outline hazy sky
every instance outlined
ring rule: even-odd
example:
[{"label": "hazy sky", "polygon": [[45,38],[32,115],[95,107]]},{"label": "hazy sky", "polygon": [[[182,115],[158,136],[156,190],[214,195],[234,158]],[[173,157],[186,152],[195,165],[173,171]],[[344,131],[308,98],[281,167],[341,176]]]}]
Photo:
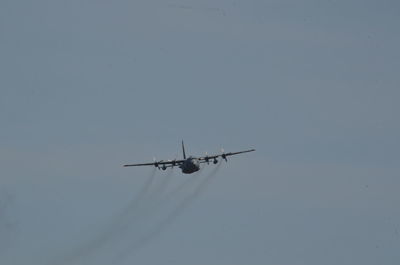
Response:
[{"label": "hazy sky", "polygon": [[[378,264],[397,265],[400,261],[400,140],[399,105],[400,63],[400,4],[396,1],[296,1],[292,0],[200,1],[56,0],[16,1],[2,0],[0,7],[0,263],[14,265],[130,264],[251,265]],[[235,157],[214,172],[211,167],[192,178],[179,172],[157,172],[151,187],[146,191],[147,181],[153,177],[151,168],[121,168],[124,163],[181,157],[180,140],[185,139],[188,153],[195,155],[218,152],[222,146],[227,152],[256,147],[257,152]]]}]

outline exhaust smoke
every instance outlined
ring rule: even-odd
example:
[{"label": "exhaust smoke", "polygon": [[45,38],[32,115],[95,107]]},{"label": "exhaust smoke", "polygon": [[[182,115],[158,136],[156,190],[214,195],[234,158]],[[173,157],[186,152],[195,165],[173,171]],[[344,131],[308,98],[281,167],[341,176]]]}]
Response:
[{"label": "exhaust smoke", "polygon": [[[218,163],[215,168],[205,176],[201,176],[201,170],[190,176],[182,182],[173,187],[169,188],[173,181],[174,171],[170,170],[161,180],[157,181],[156,176],[156,169],[153,169],[145,183],[138,193],[124,209],[118,214],[95,236],[70,252],[56,259],[48,265],[60,265],[85,264],[96,261],[96,264],[117,264],[121,262],[130,255],[150,241],[157,237],[202,193],[219,170],[221,163]],[[110,253],[111,249],[114,254],[109,255],[104,253]]]},{"label": "exhaust smoke", "polygon": [[[125,251],[121,252],[114,261],[113,264],[118,264],[138,249],[146,245],[146,243],[159,236],[167,227],[170,224],[179,217],[190,204],[203,193],[212,179],[217,173],[221,167],[221,163],[218,163],[216,167],[206,176],[199,180],[194,189],[191,193],[182,199],[180,203],[173,207],[172,211],[165,217],[157,223],[153,228],[133,242]],[[187,187],[185,186],[193,181],[191,180],[197,180],[196,178],[192,177],[175,190],[168,195],[176,195],[176,192],[182,187]]]}]

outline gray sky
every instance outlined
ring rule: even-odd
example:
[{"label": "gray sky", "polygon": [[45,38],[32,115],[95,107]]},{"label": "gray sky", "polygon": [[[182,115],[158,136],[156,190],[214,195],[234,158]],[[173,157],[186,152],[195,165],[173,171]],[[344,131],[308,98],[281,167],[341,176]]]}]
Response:
[{"label": "gray sky", "polygon": [[[0,264],[7,264],[157,264],[226,265],[399,264],[400,260],[399,121],[400,4],[396,1],[227,1],[102,1],[6,1],[0,1]],[[157,172],[150,194],[127,211],[133,197],[141,194],[152,171],[147,168],[121,168],[124,163],[181,157],[180,139],[186,140],[187,152],[196,155],[218,152],[222,146],[227,152],[256,147],[257,152],[233,158],[216,173],[208,168],[196,177],[202,179],[213,178],[203,187],[193,182],[167,200],[153,191],[171,192],[188,178],[177,170],[173,173]],[[163,177],[168,177],[168,186],[163,186]]]}]

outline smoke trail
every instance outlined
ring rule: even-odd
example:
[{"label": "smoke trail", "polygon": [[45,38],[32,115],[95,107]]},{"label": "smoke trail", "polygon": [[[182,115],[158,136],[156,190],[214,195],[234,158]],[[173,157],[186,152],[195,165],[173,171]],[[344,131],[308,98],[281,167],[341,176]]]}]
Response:
[{"label": "smoke trail", "polygon": [[159,185],[156,187],[154,193],[151,193],[157,196],[158,196],[162,195],[170,182],[172,178],[174,172],[172,168],[171,170],[169,170],[165,176],[162,176],[162,180],[161,180]]},{"label": "smoke trail", "polygon": [[[167,173],[159,184],[155,186],[155,169],[154,169],[138,194],[116,217],[112,219],[102,232],[90,240],[63,257],[63,258],[54,259],[57,261],[49,264],[55,265],[82,264],[87,264],[90,258],[99,258],[100,250],[111,244],[115,245],[123,242],[123,236],[125,232],[136,223],[136,224],[141,220],[148,218],[153,214],[157,213],[160,207],[172,200],[178,194],[183,190],[186,190],[193,182],[197,180],[201,171],[197,172],[189,177],[189,178],[166,194],[164,194],[167,187],[171,181],[173,174],[172,170]],[[161,222],[156,225],[151,231],[140,238],[139,243],[134,245],[134,250],[147,242],[152,238],[156,236],[163,231],[165,226],[173,221],[201,191],[203,185],[199,185],[195,190],[194,196],[190,196],[181,203]],[[214,175],[219,167],[219,164],[208,177],[200,183],[206,182],[213,175]],[[135,233],[141,231],[136,228]],[[101,262],[105,263],[104,258]],[[148,225],[148,222],[143,223]]]},{"label": "smoke trail", "polygon": [[146,213],[150,214],[151,213],[155,212],[160,208],[166,204],[176,196],[182,191],[189,188],[190,185],[197,180],[199,174],[200,174],[200,170],[194,174],[189,176],[186,180],[176,187],[174,189],[163,196],[158,196],[157,198],[157,195],[163,195],[161,194],[154,194],[154,196],[148,199],[152,200],[146,206],[145,212],[141,213],[140,217],[146,217]]},{"label": "smoke trail", "polygon": [[88,257],[94,253],[98,249],[102,247],[119,234],[128,226],[131,218],[132,213],[140,206],[141,202],[145,199],[149,192],[154,181],[157,170],[153,169],[150,174],[142,188],[136,197],[132,199],[130,203],[115,217],[109,223],[103,231],[94,238],[82,245],[78,248],[65,256],[61,260],[50,264],[74,264]]},{"label": "smoke trail", "polygon": [[[160,235],[167,227],[170,224],[199,196],[207,187],[211,180],[216,174],[220,168],[221,164],[222,163],[218,163],[218,165],[203,179],[198,183],[193,192],[184,198],[166,217],[154,226],[152,230],[145,234],[136,241],[128,248],[127,248],[117,256],[114,260],[113,264],[118,264],[121,262],[129,255],[133,252],[142,247],[151,240],[156,237]],[[183,183],[180,187],[169,194],[171,196],[175,195],[177,191],[181,188],[186,187],[187,184],[192,182],[195,178],[190,178],[189,180]]]},{"label": "smoke trail", "polygon": [[129,220],[129,224],[125,228],[127,229],[136,225],[140,225],[140,221],[146,221],[143,223],[148,224],[148,221],[151,216],[159,213],[162,208],[172,200],[182,191],[188,189],[191,184],[195,181],[200,173],[200,171],[192,175],[191,175],[183,182],[168,193],[164,195],[162,191],[165,189],[173,174],[168,174],[161,184],[153,191],[148,193],[146,197],[146,201],[143,200],[143,204],[136,208],[133,216]]},{"label": "smoke trail", "polygon": [[145,184],[138,194],[130,203],[125,209],[122,213],[128,212],[131,209],[137,206],[142,199],[146,196],[150,189],[155,178],[156,169],[154,168],[153,168],[150,174],[150,175],[145,183]]},{"label": "smoke trail", "polygon": [[95,252],[112,242],[117,243],[116,239],[120,237],[129,227],[131,227],[142,219],[145,219],[157,211],[158,207],[168,200],[173,197],[172,195],[182,189],[183,189],[195,179],[196,174],[176,188],[166,197],[162,196],[165,190],[172,178],[173,174],[172,170],[165,175],[159,184],[154,189],[155,183],[155,174],[156,170],[154,169],[137,196],[122,210],[118,216],[114,218],[106,227],[105,231],[98,235],[93,239],[88,242],[66,257],[62,258],[62,263],[55,263],[60,265],[73,264],[81,262],[84,263],[89,257],[94,256]]},{"label": "smoke trail", "polygon": [[[155,183],[155,169],[154,169],[137,196],[122,210],[118,216],[114,218],[106,227],[104,231],[69,255],[63,258],[61,262],[55,264],[74,264],[78,262],[83,262],[91,256],[94,256],[95,252],[109,244],[117,239],[130,227],[142,219],[147,218],[158,209],[157,205],[161,205],[161,202],[165,202],[165,198],[162,196],[165,190],[172,178],[174,170],[170,170],[163,178],[159,184],[154,189]],[[179,186],[179,189],[183,189],[187,184],[186,182]]]}]

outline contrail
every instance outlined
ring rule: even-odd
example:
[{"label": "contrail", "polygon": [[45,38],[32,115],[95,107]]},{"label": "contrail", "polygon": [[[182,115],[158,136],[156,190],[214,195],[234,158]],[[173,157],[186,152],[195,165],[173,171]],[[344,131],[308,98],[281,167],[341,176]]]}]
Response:
[{"label": "contrail", "polygon": [[[201,180],[195,188],[193,192],[184,198],[167,216],[153,227],[153,229],[141,237],[136,241],[128,248],[117,256],[112,264],[118,264],[121,262],[129,255],[133,252],[142,247],[151,240],[161,234],[169,224],[171,224],[202,192],[204,192],[210,181],[217,173],[222,163],[218,163],[218,164],[205,178]],[[196,178],[191,178],[178,188],[185,187],[189,183]],[[172,192],[168,195],[174,195],[178,189],[177,189]]]}]

